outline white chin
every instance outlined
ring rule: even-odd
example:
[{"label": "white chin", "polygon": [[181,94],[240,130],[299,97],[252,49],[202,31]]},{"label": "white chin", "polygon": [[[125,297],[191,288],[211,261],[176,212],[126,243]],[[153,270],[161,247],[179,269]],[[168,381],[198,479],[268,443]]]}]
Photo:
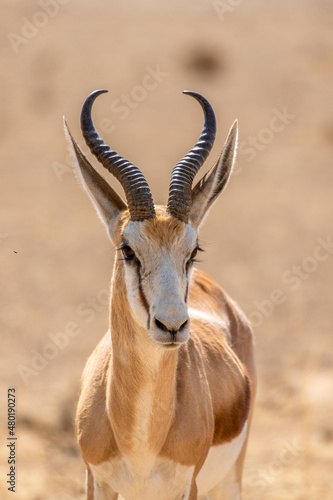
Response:
[{"label": "white chin", "polygon": [[174,349],[179,348],[183,344],[189,340],[190,334],[189,332],[184,331],[177,333],[174,337],[170,334],[155,330],[151,330],[153,331],[149,331],[149,335],[153,341],[154,341],[162,347],[168,349]]}]

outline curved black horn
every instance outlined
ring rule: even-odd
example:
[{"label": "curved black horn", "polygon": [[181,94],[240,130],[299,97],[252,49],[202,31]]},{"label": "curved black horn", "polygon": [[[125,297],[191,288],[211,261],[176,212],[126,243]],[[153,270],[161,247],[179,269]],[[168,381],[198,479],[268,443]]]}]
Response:
[{"label": "curved black horn", "polygon": [[189,215],[191,204],[191,189],[193,180],[196,174],[206,159],[212,148],[215,139],[216,129],[216,121],[214,112],[209,102],[202,96],[196,92],[184,91],[183,93],[187,94],[195,98],[199,102],[203,109],[205,118],[204,126],[200,136],[195,146],[177,163],[172,172],[169,190],[169,196],[167,210],[170,214],[183,222],[188,223]]},{"label": "curved black horn", "polygon": [[92,106],[97,96],[108,91],[106,90],[96,90],[87,97],[83,105],[81,113],[81,127],[84,138],[90,150],[96,157],[100,163],[114,175],[121,184],[124,189],[131,220],[136,221],[140,221],[154,217],[155,213],[154,205],[151,193],[147,182],[141,171],[131,163],[119,155],[108,146],[104,142],[99,136],[92,122],[91,113]]}]

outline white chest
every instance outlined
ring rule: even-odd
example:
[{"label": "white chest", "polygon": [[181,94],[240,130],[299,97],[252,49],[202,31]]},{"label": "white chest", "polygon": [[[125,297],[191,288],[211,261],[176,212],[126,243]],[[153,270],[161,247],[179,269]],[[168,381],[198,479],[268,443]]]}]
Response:
[{"label": "white chest", "polygon": [[95,496],[96,500],[110,498],[104,493],[112,490],[120,494],[124,500],[136,500],[140,499],[149,500],[187,500],[190,492],[191,482],[194,470],[194,466],[188,467],[178,464],[170,460],[160,458],[152,459],[152,457],[141,457],[142,462],[146,461],[151,464],[150,470],[146,467],[135,467],[135,463],[127,459],[123,458],[112,459],[97,466],[90,466],[94,476],[95,492],[100,492]]},{"label": "white chest", "polygon": [[[179,464],[171,460],[161,458],[145,453],[129,458],[118,458],[102,463],[97,466],[90,465],[94,477],[95,491],[94,500],[102,500],[112,498],[110,491],[119,493],[124,500],[136,500],[140,499],[149,500],[187,500],[190,492],[190,488],[194,470],[194,466],[188,467]],[[205,462],[196,479],[199,496],[208,492],[225,478],[237,459],[246,438],[247,430],[247,422],[238,436],[230,442],[222,445],[211,447]],[[115,493],[114,499],[118,498]]]},{"label": "white chest", "polygon": [[237,459],[245,441],[247,433],[247,424],[246,422],[240,434],[235,438],[229,442],[221,445],[211,447],[204,464],[199,473],[196,479],[198,490],[198,494],[199,496],[206,493],[223,480],[229,472]]}]

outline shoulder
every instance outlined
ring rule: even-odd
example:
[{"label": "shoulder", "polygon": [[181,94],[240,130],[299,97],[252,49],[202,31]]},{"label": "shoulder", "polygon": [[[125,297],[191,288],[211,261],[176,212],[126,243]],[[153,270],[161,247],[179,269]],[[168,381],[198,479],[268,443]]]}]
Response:
[{"label": "shoulder", "polygon": [[238,355],[243,362],[247,358],[248,352],[252,350],[253,346],[253,335],[250,323],[243,311],[239,306],[220,286],[210,275],[198,269],[194,268],[190,279],[189,300],[190,316],[194,319],[202,317],[201,324],[205,323],[206,330],[214,326],[218,323],[228,339],[229,345]]},{"label": "shoulder", "polygon": [[92,379],[100,385],[105,383],[106,364],[108,366],[110,362],[111,354],[111,335],[109,330],[103,337],[96,347],[93,352],[88,359],[83,372],[81,384],[81,391],[83,391],[87,381]]}]

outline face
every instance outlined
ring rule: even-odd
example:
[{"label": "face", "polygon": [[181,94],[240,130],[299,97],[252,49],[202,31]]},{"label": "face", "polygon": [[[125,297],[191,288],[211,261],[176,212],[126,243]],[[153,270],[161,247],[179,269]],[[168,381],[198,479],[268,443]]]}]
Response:
[{"label": "face", "polygon": [[138,323],[147,330],[150,337],[163,347],[169,349],[176,348],[189,339],[190,333],[190,322],[187,303],[190,272],[198,250],[197,232],[189,224],[185,224],[168,215],[164,211],[152,219],[141,222],[128,222],[122,233],[122,238],[118,253],[119,264],[124,266],[125,278],[128,297],[133,316]]}]

